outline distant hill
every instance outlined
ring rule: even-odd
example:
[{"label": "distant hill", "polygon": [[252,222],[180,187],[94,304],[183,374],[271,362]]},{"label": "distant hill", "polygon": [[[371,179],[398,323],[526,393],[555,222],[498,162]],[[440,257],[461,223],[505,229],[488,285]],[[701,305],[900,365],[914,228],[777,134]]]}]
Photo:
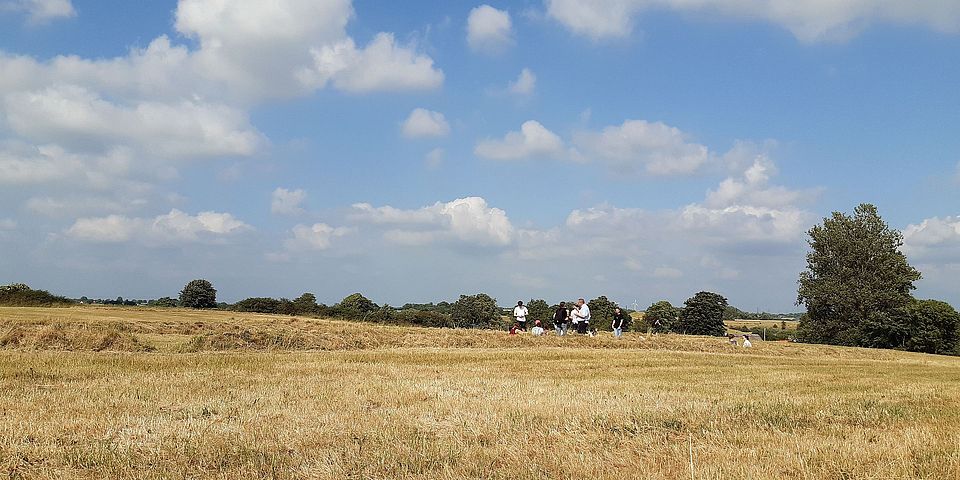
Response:
[{"label": "distant hill", "polygon": [[724,311],[723,318],[724,321],[741,319],[748,320],[797,320],[804,314],[800,313],[773,313],[765,312],[753,313],[744,311],[732,306],[727,306]]}]

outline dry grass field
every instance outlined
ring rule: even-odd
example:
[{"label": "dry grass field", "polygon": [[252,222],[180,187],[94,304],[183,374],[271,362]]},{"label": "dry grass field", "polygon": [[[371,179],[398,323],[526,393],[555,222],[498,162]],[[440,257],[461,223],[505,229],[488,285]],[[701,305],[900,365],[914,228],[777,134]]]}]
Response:
[{"label": "dry grass field", "polygon": [[619,341],[609,338],[511,337],[502,332],[435,330],[227,312],[78,307],[57,309],[0,307],[0,474],[12,478],[198,478],[441,479],[800,478],[813,479],[960,478],[960,359],[909,353],[765,342],[748,351],[729,346],[724,339],[667,335],[645,338],[631,332]]}]

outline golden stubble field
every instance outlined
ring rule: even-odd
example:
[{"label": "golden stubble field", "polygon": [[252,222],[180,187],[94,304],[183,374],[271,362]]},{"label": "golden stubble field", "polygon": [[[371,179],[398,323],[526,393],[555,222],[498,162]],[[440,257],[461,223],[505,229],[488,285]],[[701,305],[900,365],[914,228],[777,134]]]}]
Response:
[{"label": "golden stubble field", "polygon": [[735,349],[721,339],[667,335],[645,338],[631,332],[621,342],[608,338],[512,338],[501,332],[432,330],[225,312],[91,308],[60,309],[0,308],[0,474],[13,478],[379,478],[439,479],[456,478],[538,479],[555,478],[812,478],[960,478],[960,359],[896,352],[759,342],[752,350]]}]

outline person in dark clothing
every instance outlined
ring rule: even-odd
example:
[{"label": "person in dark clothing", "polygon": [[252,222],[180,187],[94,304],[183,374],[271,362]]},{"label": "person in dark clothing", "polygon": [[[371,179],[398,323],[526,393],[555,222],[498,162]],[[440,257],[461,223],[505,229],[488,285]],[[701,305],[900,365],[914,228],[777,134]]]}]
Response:
[{"label": "person in dark clothing", "polygon": [[613,333],[616,338],[620,338],[622,336],[623,330],[626,326],[628,321],[627,315],[623,313],[619,307],[615,308],[613,317],[612,324]]},{"label": "person in dark clothing", "polygon": [[568,321],[568,314],[565,306],[565,302],[561,302],[555,311],[553,319],[554,327],[557,335],[562,336],[566,334],[568,326],[567,319]]}]

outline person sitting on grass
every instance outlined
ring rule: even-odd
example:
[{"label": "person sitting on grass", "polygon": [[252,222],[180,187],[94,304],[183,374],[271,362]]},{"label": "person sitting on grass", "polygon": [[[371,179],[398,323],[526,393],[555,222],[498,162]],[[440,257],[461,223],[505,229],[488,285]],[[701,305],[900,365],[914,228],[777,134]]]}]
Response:
[{"label": "person sitting on grass", "polygon": [[739,344],[735,335],[731,333],[730,333],[726,336],[728,336],[729,343],[734,346],[736,346]]},{"label": "person sitting on grass", "polygon": [[744,341],[742,345],[743,347],[748,348],[752,347],[752,344],[749,337],[751,336],[749,335],[743,335]]},{"label": "person sitting on grass", "polygon": [[520,330],[519,331],[520,327],[519,324],[515,323],[516,324],[513,324],[509,330],[509,334],[512,335],[517,335]]},{"label": "person sitting on grass", "polygon": [[542,336],[544,333],[544,329],[541,325],[541,321],[540,320],[536,320],[534,326],[531,330],[531,334],[534,336]]}]

